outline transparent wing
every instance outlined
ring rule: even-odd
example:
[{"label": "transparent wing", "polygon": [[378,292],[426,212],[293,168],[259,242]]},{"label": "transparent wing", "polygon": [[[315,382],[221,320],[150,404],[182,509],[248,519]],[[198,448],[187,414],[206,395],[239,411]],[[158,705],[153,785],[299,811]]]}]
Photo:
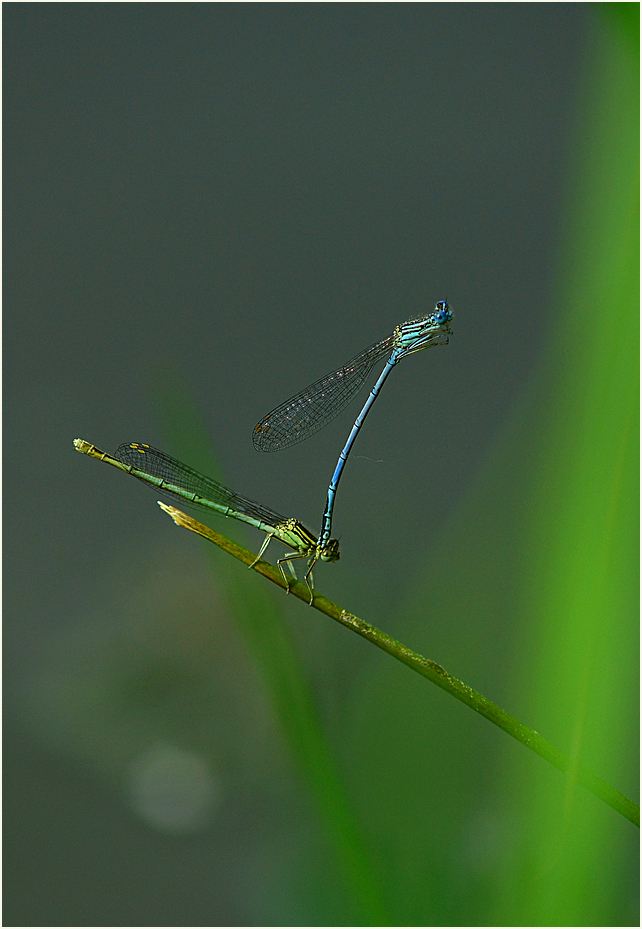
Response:
[{"label": "transparent wing", "polygon": [[[198,506],[207,508],[207,504],[190,498],[194,495],[217,505],[259,520],[272,527],[276,527],[287,520],[265,506],[248,499],[157,449],[142,443],[126,443],[119,446],[115,456],[121,463],[142,473],[133,475],[169,497]],[[160,488],[145,479],[146,474],[170,484],[175,490],[170,490],[165,487]]]},{"label": "transparent wing", "polygon": [[352,400],[377,362],[391,353],[394,343],[394,333],[364,350],[340,368],[326,375],[268,413],[253,429],[253,442],[256,449],[263,452],[273,452],[301,442],[317,432],[338,415]]}]

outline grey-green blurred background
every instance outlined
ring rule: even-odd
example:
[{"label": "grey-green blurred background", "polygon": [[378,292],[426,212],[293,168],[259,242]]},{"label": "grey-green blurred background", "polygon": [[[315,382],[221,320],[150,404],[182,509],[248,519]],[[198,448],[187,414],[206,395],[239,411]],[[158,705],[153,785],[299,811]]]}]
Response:
[{"label": "grey-green blurred background", "polygon": [[[553,281],[562,217],[564,183],[591,13],[585,4],[9,4],[4,4],[5,124],[5,925],[214,925],[345,924],[357,920],[307,789],[291,761],[256,664],[235,627],[223,580],[209,564],[204,544],[171,524],[144,486],[73,451],[72,440],[80,436],[111,452],[123,441],[145,441],[185,458],[195,440],[170,399],[191,397],[226,484],[318,531],[328,481],[359,404],[306,443],[272,456],[253,451],[251,429],[268,409],[445,297],[455,312],[450,346],[410,357],[393,372],[358,441],[339,490],[334,527],[344,552],[339,564],[318,567],[316,585],[325,595],[437,661],[497,702],[505,695],[517,616],[498,612],[494,629],[469,618],[438,626],[403,618],[409,585],[458,584],[439,548],[533,377],[558,311]],[[285,618],[350,797],[407,794],[408,815],[422,817],[427,852],[412,879],[397,872],[383,817],[364,827],[384,883],[403,896],[427,899],[402,913],[409,923],[477,924],[521,824],[510,804],[511,778],[493,764],[508,738],[388,658],[301,603],[267,592]],[[620,925],[636,919],[634,829],[609,810],[622,868]],[[261,537],[213,517],[209,524],[256,549]],[[390,746],[401,729],[418,753],[397,758]],[[453,806],[464,818],[451,832],[435,812]],[[515,765],[543,765],[515,744]],[[206,454],[193,451],[188,463],[213,470]],[[427,738],[440,763],[425,767]]]}]

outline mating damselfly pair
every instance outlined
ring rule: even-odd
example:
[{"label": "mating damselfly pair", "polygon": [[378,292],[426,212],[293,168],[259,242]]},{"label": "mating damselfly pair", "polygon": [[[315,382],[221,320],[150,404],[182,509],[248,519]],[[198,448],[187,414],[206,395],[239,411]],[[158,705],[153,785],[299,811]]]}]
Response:
[{"label": "mating damselfly pair", "polygon": [[267,414],[254,428],[253,440],[256,450],[268,452],[284,449],[310,437],[337,416],[354,397],[377,362],[387,356],[387,361],[354,424],[340,455],[329,485],[320,534],[318,539],[296,519],[283,517],[266,507],[242,496],[164,453],[144,443],[124,443],[113,457],[80,438],[73,441],[78,451],[106,462],[136,477],[172,498],[243,521],[265,532],[265,539],[251,567],[259,561],[273,537],[279,540],[292,550],[277,561],[286,585],[285,563],[296,578],[292,562],[299,559],[309,559],[305,579],[313,603],[313,569],[319,560],[331,562],[340,559],[339,542],[330,538],[335,499],[341,475],[360,429],[392,368],[405,356],[433,346],[448,344],[452,313],[446,301],[439,301],[432,314],[398,325],[391,334],[363,351],[340,368],[321,378]]}]

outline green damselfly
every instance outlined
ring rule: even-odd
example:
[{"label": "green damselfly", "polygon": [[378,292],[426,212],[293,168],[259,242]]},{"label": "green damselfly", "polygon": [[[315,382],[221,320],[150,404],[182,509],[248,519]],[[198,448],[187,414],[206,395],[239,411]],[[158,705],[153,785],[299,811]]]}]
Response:
[{"label": "green damselfly", "polygon": [[267,533],[252,567],[260,560],[272,539],[276,538],[293,550],[276,561],[287,586],[288,582],[284,567],[286,563],[296,579],[292,561],[307,558],[309,562],[305,578],[310,594],[310,605],[313,599],[313,568],[318,560],[332,562],[340,559],[339,542],[330,538],[322,548],[316,537],[294,518],[285,518],[266,507],[240,495],[152,446],[142,443],[123,443],[113,457],[83,439],[74,439],[74,445],[77,451],[107,463],[135,477],[170,497],[244,522]]}]

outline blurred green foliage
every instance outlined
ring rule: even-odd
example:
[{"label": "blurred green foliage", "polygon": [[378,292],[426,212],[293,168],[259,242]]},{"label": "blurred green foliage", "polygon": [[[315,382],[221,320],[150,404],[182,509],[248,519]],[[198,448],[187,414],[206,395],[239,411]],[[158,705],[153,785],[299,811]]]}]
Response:
[{"label": "blurred green foliage", "polygon": [[[558,264],[543,322],[548,331],[547,347],[527,392],[515,401],[514,413],[451,528],[428,555],[424,577],[403,612],[403,641],[441,663],[628,795],[637,792],[638,724],[639,302],[638,59],[625,32],[630,11],[600,11],[587,51],[585,82],[579,97]],[[637,922],[637,830],[575,784],[502,738],[480,731],[481,724],[432,696],[429,709],[417,686],[389,667],[370,685],[352,734],[356,739],[376,713],[380,741],[400,763],[369,783],[362,813],[368,820],[391,878],[395,925],[626,925]],[[359,742],[361,769],[375,766],[372,740],[363,736]]]},{"label": "blurred green foliage", "polygon": [[[427,556],[426,567],[395,623],[406,643],[439,662],[627,794],[635,791],[637,747],[638,385],[639,330],[638,229],[638,52],[633,41],[634,4],[599,5],[587,48],[584,85],[578,96],[557,267],[551,286],[551,305],[541,312],[548,339],[540,364],[451,526]],[[626,925],[636,918],[635,831],[631,824],[555,770],[394,664],[376,660],[359,682],[349,725],[335,737],[349,786],[345,791],[307,688],[306,677],[272,598],[213,553],[235,615],[272,699],[273,708],[292,755],[314,798],[344,878],[345,904],[336,886],[332,905],[315,876],[321,864],[311,855],[299,863],[300,905],[310,920],[419,925]],[[373,858],[366,853],[357,821],[363,822]],[[165,416],[185,434],[185,416]]]}]

